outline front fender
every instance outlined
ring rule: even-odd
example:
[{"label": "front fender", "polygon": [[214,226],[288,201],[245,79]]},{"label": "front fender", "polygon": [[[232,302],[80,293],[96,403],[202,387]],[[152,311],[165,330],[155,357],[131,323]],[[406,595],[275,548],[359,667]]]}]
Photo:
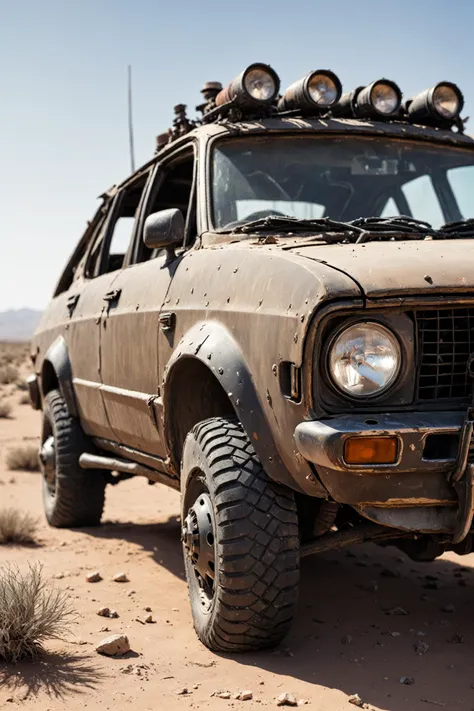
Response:
[{"label": "front fender", "polygon": [[[184,358],[195,358],[205,365],[224,389],[231,404],[267,473],[272,479],[299,491],[305,491],[293,478],[281,458],[250,371],[241,349],[227,329],[221,324],[215,321],[206,321],[197,324],[190,329],[176,346],[164,372],[163,384],[164,390],[164,431],[170,433],[169,420],[171,404],[168,385],[174,368]],[[171,443],[167,442],[168,448],[171,449]]]}]

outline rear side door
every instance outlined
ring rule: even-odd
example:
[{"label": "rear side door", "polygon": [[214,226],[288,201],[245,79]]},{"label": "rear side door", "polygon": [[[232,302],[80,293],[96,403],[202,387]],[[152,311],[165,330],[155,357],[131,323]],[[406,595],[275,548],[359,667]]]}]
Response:
[{"label": "rear side door", "polygon": [[[117,298],[104,314],[101,338],[101,357],[102,389],[108,417],[115,441],[155,456],[166,457],[165,446],[159,426],[160,392],[158,361],[158,334],[160,326],[160,310],[165,301],[169,286],[180,261],[179,255],[172,263],[166,263],[166,253],[147,250],[142,240],[143,224],[148,215],[159,210],[174,207],[183,211],[189,230],[194,222],[194,202],[192,198],[195,179],[194,146],[190,144],[157,166],[148,187],[139,216],[134,225],[134,242],[129,266],[122,270],[112,286]],[[124,206],[128,199],[125,194]]]}]

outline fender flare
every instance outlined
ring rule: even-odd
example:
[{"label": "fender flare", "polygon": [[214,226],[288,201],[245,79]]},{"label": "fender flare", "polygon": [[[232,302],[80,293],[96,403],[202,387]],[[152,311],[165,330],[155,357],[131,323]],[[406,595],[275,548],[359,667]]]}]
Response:
[{"label": "fender flare", "polygon": [[174,349],[173,354],[165,369],[163,377],[163,420],[168,452],[172,451],[170,418],[169,414],[172,407],[169,383],[173,369],[184,358],[193,358],[198,360],[209,369],[225,391],[267,474],[274,480],[294,489],[301,490],[286,467],[279,454],[250,371],[240,347],[231,334],[222,324],[214,321],[196,323],[183,337]]},{"label": "fender flare", "polygon": [[73,385],[72,373],[72,369],[66,342],[63,336],[59,336],[49,348],[44,357],[42,366],[41,385],[43,397],[46,394],[44,390],[44,382],[45,364],[48,363],[53,369],[57,379],[60,391],[66,403],[70,416],[77,417],[77,409]]}]

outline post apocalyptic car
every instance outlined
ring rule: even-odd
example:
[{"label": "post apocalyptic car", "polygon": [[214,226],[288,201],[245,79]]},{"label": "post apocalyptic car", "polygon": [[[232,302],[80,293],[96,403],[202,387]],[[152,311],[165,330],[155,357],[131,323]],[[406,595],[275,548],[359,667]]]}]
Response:
[{"label": "post apocalyptic car", "polygon": [[213,650],[242,651],[277,644],[287,632],[297,605],[300,557],[366,540],[394,544],[415,560],[432,560],[447,550],[469,554],[473,543],[474,223],[474,140],[464,134],[463,95],[455,84],[445,81],[405,102],[397,84],[384,78],[343,95],[339,78],[329,70],[315,70],[280,95],[278,75],[266,64],[252,64],[224,89],[216,81],[205,84],[199,119],[189,120],[184,104],[176,107],[173,128],[158,137],[156,155],[124,182],[108,190],[67,265],[31,344],[35,374],[29,382],[32,405],[44,411],[40,455],[46,516],[51,526],[74,527],[100,524],[106,486],[137,475],[181,490],[182,544],[195,628],[201,640]]}]

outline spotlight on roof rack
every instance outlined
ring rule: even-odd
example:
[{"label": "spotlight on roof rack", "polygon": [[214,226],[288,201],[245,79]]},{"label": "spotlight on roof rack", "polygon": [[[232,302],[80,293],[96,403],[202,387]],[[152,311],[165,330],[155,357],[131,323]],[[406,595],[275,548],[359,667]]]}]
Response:
[{"label": "spotlight on roof rack", "polygon": [[464,105],[464,100],[463,95],[459,88],[454,84],[449,82],[440,82],[433,87],[419,94],[406,102],[405,106],[410,122],[425,125],[442,126],[449,127],[459,122],[459,117]]},{"label": "spotlight on roof rack", "polygon": [[397,84],[387,79],[381,79],[371,83],[365,87],[360,87],[349,93],[344,94],[333,110],[333,114],[342,117],[353,117],[379,119],[388,119],[396,117],[400,111],[402,100],[402,93]]},{"label": "spotlight on roof rack", "polygon": [[224,89],[220,91],[215,100],[217,107],[223,107],[229,104],[239,108],[254,108],[271,104],[277,96],[280,88],[280,80],[277,74],[270,66],[260,63],[254,63],[248,67]]},{"label": "spotlight on roof rack", "polygon": [[342,93],[342,86],[340,80],[334,73],[329,70],[317,70],[311,72],[303,78],[293,83],[285,92],[278,104],[278,111],[301,110],[305,112],[316,112],[321,113],[327,111],[335,104],[339,101]]}]

